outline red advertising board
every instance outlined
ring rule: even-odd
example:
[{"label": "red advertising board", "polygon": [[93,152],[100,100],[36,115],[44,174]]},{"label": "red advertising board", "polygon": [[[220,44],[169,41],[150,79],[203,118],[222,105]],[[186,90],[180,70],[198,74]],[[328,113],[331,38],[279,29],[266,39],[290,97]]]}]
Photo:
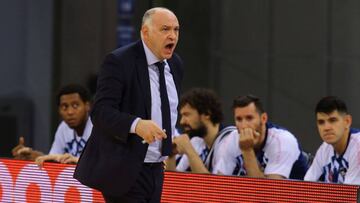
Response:
[{"label": "red advertising board", "polygon": [[[354,185],[328,184],[302,181],[262,179],[241,177],[198,174],[171,172],[166,172],[162,197],[162,202],[170,202],[174,203],[187,202],[343,202],[359,202],[359,190],[360,186]],[[0,202],[47,202],[104,202],[101,193],[97,191],[80,184],[78,181],[72,178],[74,169],[74,165],[68,165],[52,163],[45,163],[43,168],[41,169],[32,162],[7,159],[0,159]]]},{"label": "red advertising board", "polygon": [[74,169],[74,165],[70,165],[50,163],[45,163],[42,169],[32,162],[7,159],[0,159],[0,202],[22,202],[20,203],[29,202],[104,202],[101,193],[85,186],[81,184],[76,180],[72,178]]}]

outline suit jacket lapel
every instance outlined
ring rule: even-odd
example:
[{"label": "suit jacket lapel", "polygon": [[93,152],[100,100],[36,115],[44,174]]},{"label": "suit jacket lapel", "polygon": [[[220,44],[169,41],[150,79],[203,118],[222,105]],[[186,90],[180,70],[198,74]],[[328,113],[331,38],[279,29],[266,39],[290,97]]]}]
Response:
[{"label": "suit jacket lapel", "polygon": [[144,119],[150,119],[151,117],[151,94],[150,83],[148,67],[144,50],[141,40],[137,44],[137,51],[136,66],[138,77],[142,92],[142,94],[144,97],[145,102],[145,107],[147,116],[148,117]]}]

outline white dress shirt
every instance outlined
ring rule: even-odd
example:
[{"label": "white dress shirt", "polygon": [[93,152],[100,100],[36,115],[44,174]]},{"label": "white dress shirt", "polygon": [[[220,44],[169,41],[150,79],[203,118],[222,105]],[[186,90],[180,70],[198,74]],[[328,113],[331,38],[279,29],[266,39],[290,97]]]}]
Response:
[{"label": "white dress shirt", "polygon": [[[162,128],[161,98],[160,100],[159,72],[158,67],[154,64],[160,61],[143,42],[144,49],[148,66],[151,94],[151,119]],[[171,124],[172,136],[176,133],[175,127],[177,119],[178,114],[177,110],[178,102],[178,97],[176,88],[172,74],[171,74],[169,65],[166,60],[164,60],[165,64],[164,71],[165,79],[170,108],[171,118]],[[148,148],[144,162],[149,163],[156,162],[160,162],[166,159],[166,156],[161,156],[161,150],[162,140],[157,140],[150,144]],[[135,129],[136,125],[140,118],[137,118],[132,124],[130,132],[135,133]]]}]

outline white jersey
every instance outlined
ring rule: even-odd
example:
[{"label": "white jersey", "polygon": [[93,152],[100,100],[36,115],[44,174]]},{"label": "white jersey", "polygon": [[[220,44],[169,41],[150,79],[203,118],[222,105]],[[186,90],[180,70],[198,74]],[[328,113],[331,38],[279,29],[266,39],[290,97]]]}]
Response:
[{"label": "white jersey", "polygon": [[93,125],[89,117],[88,119],[82,136],[79,136],[74,129],[72,129],[63,121],[60,123],[55,134],[55,138],[51,148],[49,154],[61,154],[68,153],[76,157],[80,156],[91,133]]},{"label": "white jersey", "polygon": [[355,129],[351,129],[350,134],[345,152],[341,155],[335,153],[333,146],[325,142],[324,141],[317,151],[315,157],[311,166],[307,172],[304,179],[308,181],[322,181],[330,183],[338,183],[353,184],[360,185],[360,130]]},{"label": "white jersey", "polygon": [[[301,152],[300,146],[295,136],[285,129],[278,127],[268,122],[266,126],[267,131],[264,143],[261,150],[256,153],[258,161],[265,175],[276,174],[283,176],[287,178],[302,179],[307,169],[306,161]],[[240,136],[237,130],[225,138],[224,145],[219,152],[220,159],[214,169],[214,173],[229,175],[247,175],[244,164],[241,150],[239,146],[239,140]]]},{"label": "white jersey", "polygon": [[[193,137],[190,141],[195,150],[202,160],[204,161],[207,156],[209,151],[203,138],[197,137]],[[181,172],[190,171],[190,167],[188,159],[188,158],[185,154],[181,156],[180,155],[176,168],[177,171],[183,171]]]},{"label": "white jersey", "polygon": [[[229,126],[220,130],[216,139],[214,142],[213,147],[209,150],[203,138],[197,137],[193,137],[190,141],[195,150],[200,157],[202,161],[203,161],[206,168],[211,172],[217,161],[219,159],[218,152],[221,147],[225,137],[231,133],[233,131],[237,131],[235,126]],[[176,169],[178,171],[190,171],[190,165],[188,159],[188,158],[185,154],[180,157],[179,158]]]}]

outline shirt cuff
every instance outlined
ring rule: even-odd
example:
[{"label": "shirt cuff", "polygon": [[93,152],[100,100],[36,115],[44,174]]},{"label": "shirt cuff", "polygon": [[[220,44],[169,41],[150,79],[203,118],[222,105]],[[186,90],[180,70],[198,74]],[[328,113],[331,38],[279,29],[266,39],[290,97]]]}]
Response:
[{"label": "shirt cuff", "polygon": [[137,133],[135,131],[137,124],[140,120],[140,118],[136,118],[133,122],[130,129],[130,133]]}]

